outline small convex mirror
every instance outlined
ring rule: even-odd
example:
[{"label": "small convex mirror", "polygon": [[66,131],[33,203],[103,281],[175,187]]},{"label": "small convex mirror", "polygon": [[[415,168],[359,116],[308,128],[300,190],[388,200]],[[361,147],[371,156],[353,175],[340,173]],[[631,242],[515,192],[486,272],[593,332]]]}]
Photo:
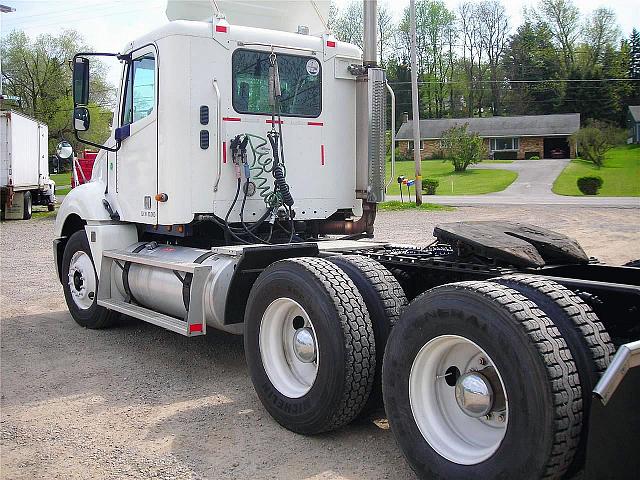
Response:
[{"label": "small convex mirror", "polygon": [[90,117],[89,110],[85,107],[75,107],[73,117],[74,129],[77,131],[88,131],[90,124]]},{"label": "small convex mirror", "polygon": [[56,154],[59,159],[64,160],[69,159],[73,154],[73,149],[70,143],[66,141],[61,141],[58,145],[56,149]]}]

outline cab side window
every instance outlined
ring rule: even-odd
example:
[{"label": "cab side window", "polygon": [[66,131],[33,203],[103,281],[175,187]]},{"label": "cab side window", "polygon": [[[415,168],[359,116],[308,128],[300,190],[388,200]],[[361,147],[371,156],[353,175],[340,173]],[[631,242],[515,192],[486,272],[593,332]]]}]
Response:
[{"label": "cab side window", "polygon": [[128,69],[121,125],[128,125],[144,118],[152,113],[155,105],[155,58],[153,54],[148,54],[132,61]]}]

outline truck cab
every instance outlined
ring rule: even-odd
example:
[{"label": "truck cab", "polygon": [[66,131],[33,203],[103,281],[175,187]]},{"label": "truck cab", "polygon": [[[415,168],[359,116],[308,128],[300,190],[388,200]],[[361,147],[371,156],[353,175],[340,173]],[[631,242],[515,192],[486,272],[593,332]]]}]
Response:
[{"label": "truck cab", "polygon": [[[272,149],[267,139],[267,132],[278,131],[284,155],[281,159],[295,204],[295,221],[320,221],[336,216],[362,216],[362,200],[356,197],[356,130],[356,76],[350,72],[350,67],[361,62],[361,51],[356,47],[336,40],[328,34],[319,37],[233,25],[219,18],[213,22],[175,21],[127,45],[121,54],[123,69],[111,137],[96,160],[93,180],[104,184],[105,198],[121,221],[160,227],[191,224],[197,214],[212,214],[233,223],[261,218],[272,199]],[[247,149],[248,176],[244,177],[249,189],[245,202],[234,202],[237,180],[231,144],[235,136],[249,137]],[[281,92],[277,114],[269,99],[269,67],[272,60],[277,61]],[[84,193],[80,187],[73,192],[68,201]]]}]

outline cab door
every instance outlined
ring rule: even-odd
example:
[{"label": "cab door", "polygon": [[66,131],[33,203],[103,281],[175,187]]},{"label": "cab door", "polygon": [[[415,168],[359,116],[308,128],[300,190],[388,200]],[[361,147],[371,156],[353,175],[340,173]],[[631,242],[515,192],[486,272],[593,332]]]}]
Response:
[{"label": "cab door", "polygon": [[130,61],[126,67],[119,116],[120,125],[116,132],[116,138],[120,137],[121,143],[120,149],[116,152],[115,188],[120,217],[122,220],[140,223],[157,224],[157,203],[156,199],[158,178],[158,133],[157,110],[158,88],[158,62],[156,49],[152,44],[132,52]]}]

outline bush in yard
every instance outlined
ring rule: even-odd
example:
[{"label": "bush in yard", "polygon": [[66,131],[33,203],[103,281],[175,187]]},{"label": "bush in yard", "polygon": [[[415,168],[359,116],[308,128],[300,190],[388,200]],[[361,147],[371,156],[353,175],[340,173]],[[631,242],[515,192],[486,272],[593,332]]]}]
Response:
[{"label": "bush in yard", "polygon": [[578,153],[583,159],[593,163],[598,168],[602,167],[604,163],[606,153],[617,144],[624,142],[624,132],[607,122],[593,120],[588,122],[586,126],[582,128],[573,135],[573,140],[576,142]]},{"label": "bush in yard", "polygon": [[603,184],[603,179],[598,176],[585,176],[577,179],[577,185],[579,190],[585,195],[596,195]]},{"label": "bush in yard", "polygon": [[413,161],[412,152],[410,151],[405,151],[407,152],[402,151],[398,146],[395,150],[395,157],[396,161]]},{"label": "bush in yard", "polygon": [[460,126],[455,126],[444,132],[442,138],[443,145],[445,145],[445,153],[447,157],[447,161],[451,161],[456,172],[464,172],[469,165],[481,162],[483,158],[487,158],[487,151],[483,141],[477,133],[473,133],[467,132],[468,123]]},{"label": "bush in yard", "polygon": [[431,179],[427,178],[422,181],[422,185],[423,193],[427,195],[434,195],[436,194],[436,190],[439,185],[439,181],[435,179]]},{"label": "bush in yard", "polygon": [[540,160],[540,157],[536,155],[529,157],[529,160]]}]

